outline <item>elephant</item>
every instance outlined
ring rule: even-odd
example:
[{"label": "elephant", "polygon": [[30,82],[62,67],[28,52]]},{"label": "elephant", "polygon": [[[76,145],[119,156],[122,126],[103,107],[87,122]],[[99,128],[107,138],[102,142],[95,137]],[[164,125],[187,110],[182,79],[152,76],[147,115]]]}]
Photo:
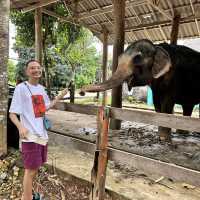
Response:
[{"label": "elephant", "polygon": [[[185,46],[181,45],[176,45],[164,43],[154,44],[149,40],[143,39],[132,43],[127,48],[118,59],[118,66],[115,72],[110,79],[106,80],[105,82],[94,85],[85,86],[82,90],[85,92],[89,92],[104,91],[116,87],[124,82],[127,82],[129,90],[135,86],[141,86],[148,85],[151,87],[153,94],[153,101],[156,113],[157,112],[172,114],[174,105],[179,104],[183,107],[183,116],[191,116],[194,106],[200,102],[200,53]],[[171,139],[171,128],[159,127],[159,134],[160,140],[166,141]]]}]

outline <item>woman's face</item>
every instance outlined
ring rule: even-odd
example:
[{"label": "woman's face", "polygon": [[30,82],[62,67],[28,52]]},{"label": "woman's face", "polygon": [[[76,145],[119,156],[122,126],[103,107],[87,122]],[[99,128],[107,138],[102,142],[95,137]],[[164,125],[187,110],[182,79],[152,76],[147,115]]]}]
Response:
[{"label": "woman's face", "polygon": [[34,61],[32,62],[30,62],[27,67],[26,69],[26,73],[29,78],[34,79],[39,79],[42,75],[42,68],[40,64],[38,62]]}]

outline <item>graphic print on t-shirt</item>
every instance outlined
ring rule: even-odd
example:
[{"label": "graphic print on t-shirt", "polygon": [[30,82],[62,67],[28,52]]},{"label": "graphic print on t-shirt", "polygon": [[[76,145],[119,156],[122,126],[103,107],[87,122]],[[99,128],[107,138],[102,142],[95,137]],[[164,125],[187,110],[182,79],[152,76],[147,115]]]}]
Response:
[{"label": "graphic print on t-shirt", "polygon": [[31,96],[32,100],[33,107],[34,113],[36,118],[41,117],[43,117],[45,113],[46,110],[44,100],[42,95],[33,95]]}]

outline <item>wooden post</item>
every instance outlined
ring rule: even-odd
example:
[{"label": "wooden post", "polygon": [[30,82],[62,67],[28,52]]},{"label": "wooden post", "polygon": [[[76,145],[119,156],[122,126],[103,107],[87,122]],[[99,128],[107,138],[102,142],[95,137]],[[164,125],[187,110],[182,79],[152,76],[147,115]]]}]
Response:
[{"label": "wooden post", "polygon": [[179,13],[175,12],[174,11],[174,16],[172,24],[171,36],[170,41],[171,44],[177,44],[178,36],[179,27],[181,16]]},{"label": "wooden post", "polygon": [[[180,14],[175,11],[174,14],[174,16],[172,24],[171,36],[170,41],[171,44],[177,44],[178,37],[178,33],[180,20],[181,19]],[[170,138],[171,132],[171,128],[163,127],[159,126],[158,129],[158,131],[160,139],[161,140],[165,141],[166,140],[171,141],[171,136]]]},{"label": "wooden post", "polygon": [[8,96],[8,92],[7,67],[9,51],[9,19],[10,5],[10,1],[8,0],[3,0],[1,1],[0,12],[0,86],[1,90],[0,91],[0,156],[7,153],[7,116]]},{"label": "wooden post", "polygon": [[41,66],[43,62],[42,47],[43,49],[42,44],[42,13],[41,8],[37,8],[35,11],[35,59],[39,61],[41,64]]},{"label": "wooden post", "polygon": [[[115,34],[114,44],[113,49],[113,55],[112,72],[113,74],[116,70],[118,65],[118,57],[123,53],[124,49],[124,29],[125,5],[125,0],[112,0],[114,8],[115,24],[114,30]],[[112,89],[112,99],[111,106],[121,108],[122,106],[122,86],[118,86],[118,87]],[[113,129],[120,129],[121,127],[121,122],[120,120],[112,119],[111,122],[110,128]]]},{"label": "wooden post", "polygon": [[94,162],[93,167],[91,172],[91,176],[92,188],[90,196],[90,200],[102,200],[104,199],[105,189],[106,171],[108,158],[107,153],[108,155],[108,148],[107,150],[108,144],[108,137],[109,117],[109,108],[100,107],[98,111],[97,120],[97,128],[98,130],[96,144],[96,149],[94,157]]},{"label": "wooden post", "polygon": [[[103,35],[103,55],[102,70],[102,80],[103,78],[102,82],[104,82],[107,78],[107,65],[108,49],[108,30],[107,32],[104,28]],[[102,104],[103,106],[107,105],[107,92],[105,91],[104,90],[103,95]]]}]

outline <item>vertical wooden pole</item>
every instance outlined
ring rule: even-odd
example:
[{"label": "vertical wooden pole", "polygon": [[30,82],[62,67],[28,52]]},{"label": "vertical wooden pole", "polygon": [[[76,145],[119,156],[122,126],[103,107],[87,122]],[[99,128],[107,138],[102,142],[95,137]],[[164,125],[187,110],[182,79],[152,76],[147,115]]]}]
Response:
[{"label": "vertical wooden pole", "polygon": [[100,107],[98,111],[97,120],[97,128],[98,130],[96,144],[96,148],[93,167],[91,174],[92,189],[91,191],[90,200],[104,200],[105,190],[106,170],[107,166],[108,156],[108,149],[107,151],[108,143],[108,137],[109,117],[109,110],[108,108]]},{"label": "vertical wooden pole", "polygon": [[[113,74],[116,70],[118,65],[118,57],[123,53],[124,49],[124,30],[125,6],[125,0],[112,0],[112,2],[114,6],[115,26],[114,28],[115,36],[113,50],[113,55],[112,72]],[[111,106],[113,107],[117,107],[121,108],[122,106],[122,86],[118,86],[118,87],[112,89],[112,99]],[[120,120],[112,119],[111,122],[110,128],[113,129],[120,129],[121,127],[121,122]]]},{"label": "vertical wooden pole", "polygon": [[[178,37],[178,33],[180,20],[180,14],[175,11],[174,14],[174,16],[172,24],[171,36],[170,40],[170,44],[177,44]],[[160,140],[166,141],[166,140],[170,141],[171,139],[170,134],[171,136],[171,129],[172,128],[164,127],[159,126],[158,129]]]},{"label": "vertical wooden pole", "polygon": [[0,155],[8,153],[7,152],[7,116],[8,96],[8,92],[7,67],[9,51],[9,19],[10,5],[10,1],[8,0],[3,0],[1,1],[0,10],[0,86],[1,90],[0,91],[0,124]]},{"label": "vertical wooden pole", "polygon": [[179,13],[175,12],[174,11],[174,16],[172,24],[171,36],[170,41],[171,44],[177,44],[178,36],[179,27],[181,16]]},{"label": "vertical wooden pole", "polygon": [[43,62],[42,45],[42,13],[41,8],[37,8],[35,11],[35,59],[39,61],[41,64],[41,66]]},{"label": "vertical wooden pole", "polygon": [[[108,30],[107,32],[104,28],[103,35],[103,55],[102,70],[103,73],[102,74],[103,83],[107,78],[107,65],[108,49]],[[107,105],[107,91],[104,91],[103,94],[102,104],[103,106]]]}]

